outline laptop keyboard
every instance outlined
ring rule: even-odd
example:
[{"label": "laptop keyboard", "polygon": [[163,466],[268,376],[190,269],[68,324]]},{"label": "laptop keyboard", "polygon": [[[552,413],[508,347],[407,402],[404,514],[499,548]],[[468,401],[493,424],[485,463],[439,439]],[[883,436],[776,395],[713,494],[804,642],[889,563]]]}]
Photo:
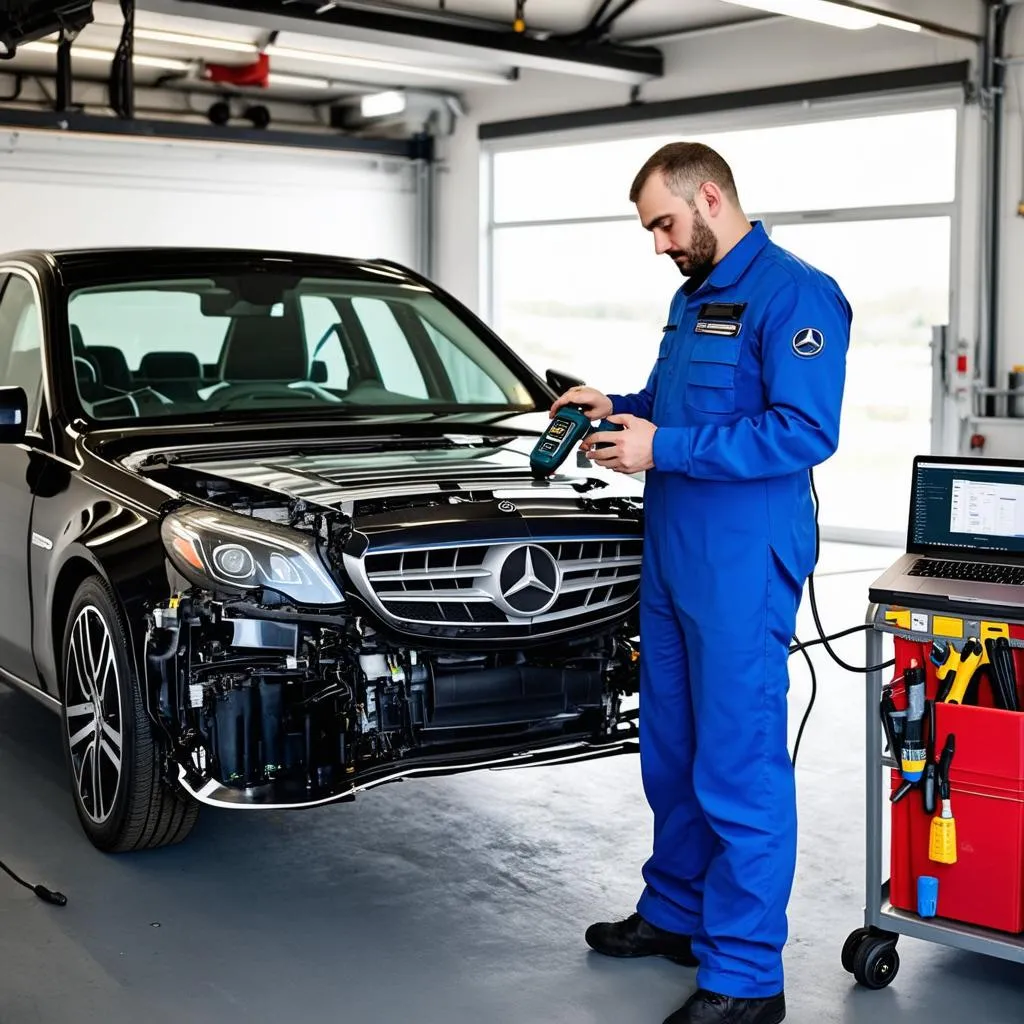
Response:
[{"label": "laptop keyboard", "polygon": [[912,576],[968,581],[1017,585],[1024,585],[1024,566],[922,558],[917,560],[907,573]]}]

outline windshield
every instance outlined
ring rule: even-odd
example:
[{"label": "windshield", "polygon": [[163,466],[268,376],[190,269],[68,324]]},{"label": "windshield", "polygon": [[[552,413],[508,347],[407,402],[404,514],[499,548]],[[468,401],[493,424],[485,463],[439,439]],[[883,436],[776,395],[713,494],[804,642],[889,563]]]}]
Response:
[{"label": "windshield", "polygon": [[252,270],[227,275],[119,283],[78,289],[69,298],[70,333],[79,398],[86,414],[95,419],[194,417],[222,411],[309,411],[319,415],[336,410],[399,412],[532,409],[529,388],[485,342],[425,287],[382,270],[382,282]]}]

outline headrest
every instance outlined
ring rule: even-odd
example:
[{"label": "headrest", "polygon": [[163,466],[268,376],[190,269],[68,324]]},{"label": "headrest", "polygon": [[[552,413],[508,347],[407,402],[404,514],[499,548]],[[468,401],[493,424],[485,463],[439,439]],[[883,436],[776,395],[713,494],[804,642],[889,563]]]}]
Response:
[{"label": "headrest", "polygon": [[122,391],[132,390],[132,380],[127,361],[121,349],[113,346],[91,346],[83,351],[98,368],[100,377],[104,384]]},{"label": "headrest", "polygon": [[77,324],[70,324],[70,335],[72,350],[74,354],[80,354],[84,348],[84,343],[82,333]]},{"label": "headrest", "polygon": [[221,377],[226,380],[295,380],[306,379],[308,359],[305,341],[299,324],[296,318],[244,317],[235,320],[228,335],[221,365]]},{"label": "headrest", "polygon": [[198,379],[202,377],[200,361],[194,353],[182,351],[172,352],[150,352],[145,354],[140,363],[138,376],[150,379]]}]

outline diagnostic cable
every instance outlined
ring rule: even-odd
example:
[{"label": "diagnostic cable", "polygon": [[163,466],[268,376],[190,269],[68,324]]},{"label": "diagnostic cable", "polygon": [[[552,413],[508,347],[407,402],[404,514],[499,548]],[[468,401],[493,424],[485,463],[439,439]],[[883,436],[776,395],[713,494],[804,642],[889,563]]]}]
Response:
[{"label": "diagnostic cable", "polygon": [[[808,590],[813,618],[819,638],[802,643],[795,635],[789,649],[790,656],[798,651],[803,654],[808,665],[811,684],[811,694],[797,734],[792,757],[792,762],[795,768],[803,733],[817,697],[817,676],[807,648],[821,644],[833,660],[846,671],[865,674],[883,670],[895,664],[895,658],[874,666],[858,666],[847,663],[831,648],[831,642],[859,632],[864,632],[874,627],[867,623],[851,627],[834,634],[825,635],[817,605],[813,569],[808,579]],[[815,533],[815,568],[820,555],[819,499],[811,470],[810,483],[814,505]]]}]

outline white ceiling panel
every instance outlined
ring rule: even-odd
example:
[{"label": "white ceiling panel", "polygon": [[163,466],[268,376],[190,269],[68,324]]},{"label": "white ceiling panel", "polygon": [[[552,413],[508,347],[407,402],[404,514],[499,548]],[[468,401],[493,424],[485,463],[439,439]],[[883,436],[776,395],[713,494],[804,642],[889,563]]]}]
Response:
[{"label": "white ceiling panel", "polygon": [[[757,19],[765,16],[764,12],[719,0],[637,0],[615,22],[613,37],[626,38],[633,36],[699,29]],[[512,26],[515,14],[515,0],[338,0],[338,5],[399,12],[413,11]],[[924,18],[965,31],[977,31],[984,8],[984,0],[864,0],[868,5],[893,14]],[[581,30],[603,5],[603,0],[525,0],[524,13],[528,29],[561,34]],[[604,8],[605,16],[620,6],[623,0],[613,0]]]},{"label": "white ceiling panel", "polygon": [[[757,13],[743,10],[717,0],[638,0],[616,22],[614,35],[623,35],[698,27],[747,19]],[[602,5],[601,0],[526,0],[524,7],[525,19],[528,29],[564,33],[574,32],[583,28]],[[515,0],[444,0],[401,0],[393,4],[395,9],[419,10],[435,14],[441,11],[450,16],[479,19],[511,25],[515,15]],[[614,11],[623,0],[613,0],[605,9],[605,15]]]},{"label": "white ceiling panel", "polygon": [[[136,75],[140,84],[151,84],[170,74],[198,82],[210,64],[245,65],[255,61],[276,27],[282,31],[268,52],[271,58],[270,94],[303,101],[327,101],[336,96],[382,89],[430,90],[457,93],[482,87],[514,88],[515,67],[535,68],[626,82],[616,69],[604,75],[604,69],[511,54],[496,48],[459,46],[426,36],[385,34],[375,29],[319,22],[295,16],[303,7],[302,0],[271,9],[272,13],[234,9],[211,2],[171,0],[136,0]],[[635,0],[614,24],[613,38],[630,41],[672,37],[724,25],[737,25],[766,17],[764,12],[720,0]],[[439,16],[469,26],[511,27],[516,11],[516,0],[337,0],[336,6],[371,11]],[[124,21],[119,5],[111,0],[95,0],[95,21],[82,32],[72,51],[77,76],[104,81]],[[525,0],[524,13],[528,32],[559,36],[581,31],[599,10],[606,16],[620,8],[626,0]],[[930,19],[964,31],[981,31],[984,0],[873,0],[874,5],[891,13]],[[52,75],[57,65],[53,43],[27,46],[0,70]]]}]

